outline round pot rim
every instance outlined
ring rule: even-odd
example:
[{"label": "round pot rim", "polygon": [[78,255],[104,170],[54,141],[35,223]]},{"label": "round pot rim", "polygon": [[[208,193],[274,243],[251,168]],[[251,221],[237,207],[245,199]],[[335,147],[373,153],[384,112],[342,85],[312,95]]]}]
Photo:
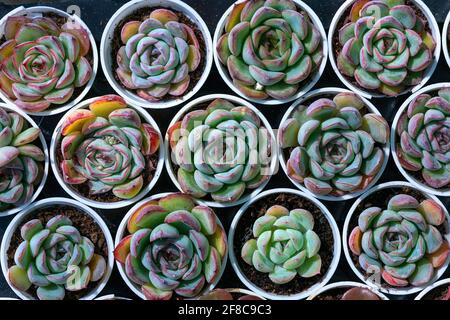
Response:
[{"label": "round pot rim", "polygon": [[94,300],[98,301],[109,300],[125,300],[130,301],[133,299],[117,296],[114,294],[109,294],[107,295],[101,296],[94,299]]},{"label": "round pot rim", "polygon": [[[60,163],[57,160],[57,145],[61,138],[61,126],[69,113],[66,113],[60,120],[56,126],[51,138],[50,155],[50,161],[53,173],[61,187],[73,198],[89,206],[96,208],[108,210],[122,208],[131,205],[145,197],[155,186],[162,172],[164,163],[165,151],[163,139],[159,128],[156,122],[148,112],[142,108],[134,105],[127,100],[127,106],[138,112],[139,115],[158,132],[160,142],[158,163],[157,167],[149,184],[142,189],[138,195],[131,199],[114,202],[102,202],[89,199],[80,194],[65,183],[59,168]],[[103,96],[99,96],[84,101],[71,109],[70,112],[79,109],[86,108],[94,101]]]},{"label": "round pot rim", "polygon": [[[350,82],[337,68],[337,58],[334,54],[334,48],[333,44],[334,34],[338,31],[337,28],[342,16],[345,12],[354,2],[354,0],[346,0],[339,8],[333,18],[328,33],[328,39],[329,59],[332,67],[338,77],[346,87],[359,95],[368,99],[377,98],[396,98],[375,92],[370,92],[363,88]],[[436,47],[433,53],[433,63],[427,68],[422,80],[418,85],[409,87],[405,90],[396,96],[397,97],[409,94],[413,94],[419,90],[429,82],[438,64],[441,52],[441,32],[438,24],[433,14],[426,4],[421,0],[411,0],[422,12],[426,17],[433,36],[436,43]]]},{"label": "round pot rim", "polygon": [[353,262],[351,254],[348,247],[349,227],[350,221],[355,212],[355,211],[359,204],[363,202],[367,197],[381,190],[388,188],[395,188],[408,187],[416,190],[422,193],[425,198],[435,200],[444,210],[447,221],[447,229],[446,240],[450,241],[450,217],[447,209],[443,203],[434,195],[422,191],[408,182],[400,181],[392,181],[377,185],[369,190],[356,200],[349,210],[345,220],[342,234],[343,248],[344,254],[347,261],[353,271],[359,279],[369,286],[383,293],[394,295],[407,295],[416,293],[426,288],[442,277],[450,262],[450,255],[447,259],[445,264],[438,269],[435,269],[433,278],[430,282],[423,286],[417,287],[410,286],[406,287],[384,287],[371,281],[366,279],[364,274],[357,268]]},{"label": "round pot rim", "polygon": [[105,237],[108,249],[108,257],[103,257],[106,259],[107,267],[105,273],[94,289],[80,299],[81,300],[92,300],[104,289],[111,275],[114,264],[114,258],[112,253],[114,248],[112,237],[108,227],[103,219],[91,208],[84,204],[72,199],[60,197],[54,197],[41,200],[32,204],[19,214],[15,216],[6,229],[1,243],[0,254],[1,264],[3,275],[11,289],[23,300],[34,300],[34,297],[17,289],[11,285],[7,275],[8,271],[7,251],[8,251],[11,239],[14,233],[17,229],[22,221],[26,220],[26,218],[36,210],[53,205],[63,205],[75,208],[92,218],[102,231]]},{"label": "round pot rim", "polygon": [[[191,98],[200,91],[207,79],[211,71],[213,59],[213,48],[211,35],[205,22],[195,9],[180,0],[167,0],[163,1],[155,0],[131,0],[119,8],[109,20],[103,32],[100,44],[100,59],[103,72],[108,82],[115,92],[124,98],[128,102],[146,109],[164,109],[174,107],[187,102]],[[151,102],[139,97],[138,95],[127,89],[115,80],[114,74],[115,72],[112,68],[110,57],[109,45],[112,40],[110,36],[122,19],[121,14],[131,12],[140,8],[164,7],[171,8],[174,4],[178,11],[182,13],[194,23],[202,33],[204,39],[206,52],[206,56],[201,58],[206,59],[205,66],[202,75],[194,87],[188,92],[179,97],[170,100],[157,102]]]},{"label": "round pot rim", "polygon": [[339,281],[341,282],[336,282],[328,284],[325,286],[316,291],[306,299],[309,300],[314,300],[316,297],[325,292],[334,289],[347,288],[351,288],[355,287],[364,288],[368,289],[375,294],[382,300],[389,300],[389,298],[374,288],[367,285],[359,282],[349,281]]},{"label": "round pot rim", "polygon": [[399,140],[397,136],[397,128],[399,120],[402,115],[407,109],[410,103],[419,95],[424,93],[428,93],[433,91],[437,91],[444,87],[450,87],[450,82],[443,82],[439,83],[433,84],[423,88],[412,95],[401,105],[396,114],[392,123],[391,130],[391,143],[392,155],[395,163],[398,169],[401,173],[411,184],[417,188],[422,192],[426,193],[430,193],[438,196],[449,197],[450,195],[450,188],[445,188],[437,189],[433,188],[422,182],[418,180],[409,173],[401,164],[397,154],[397,143]]},{"label": "round pot rim", "polygon": [[[121,221],[117,230],[114,245],[115,243],[114,249],[119,244],[123,237],[126,231],[128,221],[130,218],[141,206],[150,201],[160,199],[169,195],[176,194],[176,192],[166,192],[152,195],[142,200],[133,206],[125,215]],[[125,269],[119,261],[115,260],[116,266],[123,280],[129,288],[135,294],[141,299],[145,300],[145,297],[138,285],[131,281],[126,274]],[[215,281],[203,289],[199,296],[208,293],[216,287],[220,280],[225,270],[227,264],[228,256],[228,247],[222,261],[221,269],[219,275]],[[216,219],[219,225],[225,230],[221,221],[215,212]],[[195,204],[202,204],[194,198],[192,198]],[[196,297],[192,298],[195,299]]]},{"label": "round pot rim", "polygon": [[442,38],[442,47],[443,53],[445,57],[447,63],[450,68],[450,55],[448,41],[448,35],[450,24],[450,10],[445,20],[441,38]]},{"label": "round pot rim", "polygon": [[[234,217],[231,224],[228,236],[228,243],[230,263],[241,282],[251,291],[258,295],[271,300],[297,300],[304,299],[320,288],[328,283],[337,269],[341,253],[341,238],[339,229],[335,220],[325,205],[323,204],[317,199],[308,194],[295,189],[281,188],[266,190],[255,197],[241,207]],[[330,265],[320,282],[301,292],[291,295],[282,295],[270,293],[265,291],[254,284],[247,278],[239,266],[238,257],[236,257],[234,250],[234,240],[236,227],[242,217],[251,205],[268,196],[276,193],[289,193],[308,200],[318,207],[327,220],[331,228],[334,242],[333,257]]]},{"label": "round pot rim", "polygon": [[[42,150],[44,154],[44,169],[41,181],[38,186],[34,191],[33,195],[29,201],[25,203],[20,206],[16,207],[0,212],[0,217],[6,216],[18,213],[26,208],[34,202],[38,198],[44,187],[49,173],[49,163],[50,161],[48,147],[44,135],[41,130],[39,134],[39,140],[42,146]],[[16,113],[23,117],[28,123],[30,125],[35,128],[39,128],[35,121],[27,114],[22,110],[13,105],[6,103],[0,103],[0,107],[12,112]]]},{"label": "round pot rim", "polygon": [[[363,190],[355,192],[350,192],[340,196],[335,196],[314,194],[304,186],[304,185],[293,179],[288,175],[286,160],[283,149],[279,140],[279,136],[277,134],[278,153],[280,164],[284,172],[291,182],[300,190],[316,198],[327,201],[342,201],[356,198],[365,192],[377,183],[386,169],[388,163],[390,152],[390,138],[382,149],[384,154],[384,159],[383,164],[379,171],[375,176],[371,183]],[[349,90],[335,87],[328,87],[324,88],[320,88],[310,92],[296,101],[288,108],[281,121],[279,127],[283,124],[302,103],[313,98],[328,94],[353,93],[357,95],[363,101],[370,112],[382,116],[382,115],[372,102],[357,93],[353,92]]]},{"label": "round pot rim", "polygon": [[[178,111],[168,126],[168,130],[184,115],[191,109],[197,105],[211,101],[220,98],[242,106],[250,108],[260,119],[270,135],[273,143],[276,143],[276,138],[270,124],[263,114],[254,106],[249,102],[239,97],[233,96],[226,94],[211,94],[209,95],[202,96],[191,101]],[[200,204],[215,208],[226,208],[240,205],[248,201],[253,197],[260,193],[267,185],[272,176],[268,176],[270,177],[260,186],[250,192],[246,192],[240,199],[234,202],[224,203],[199,199],[196,199]],[[180,192],[183,192],[173,169],[171,155],[169,136],[167,131],[165,135],[165,143],[166,153],[165,166],[170,178]],[[276,172],[276,168],[278,163],[278,156],[276,148],[272,148],[270,171],[272,175]]]},{"label": "round pot rim", "polygon": [[234,93],[251,102],[269,106],[278,105],[294,101],[310,91],[318,82],[324,73],[328,59],[329,51],[327,39],[327,35],[323,26],[322,22],[312,8],[301,0],[292,0],[302,9],[307,13],[315,27],[317,28],[321,35],[322,39],[322,45],[323,57],[320,66],[301,88],[299,88],[298,92],[290,98],[284,99],[254,99],[246,96],[234,85],[226,67],[220,62],[216,48],[220,37],[223,35],[223,31],[226,20],[231,12],[234,5],[243,0],[238,0],[227,9],[217,24],[214,34],[213,41],[214,61],[217,69],[222,79]]},{"label": "round pot rim", "polygon": [[[62,105],[53,107],[51,106],[46,110],[38,112],[25,112],[28,114],[34,116],[53,116],[65,112],[81,102],[91,89],[95,80],[97,74],[99,61],[97,45],[94,36],[89,28],[80,17],[75,14],[71,15],[59,9],[47,6],[35,6],[27,7],[21,6],[14,9],[4,16],[0,21],[0,29],[2,29],[8,17],[20,15],[24,13],[44,13],[48,12],[55,13],[66,18],[74,19],[88,33],[89,37],[93,61],[91,66],[92,68],[92,73],[91,78],[77,97]],[[10,104],[14,104],[14,102],[0,90],[0,98]],[[15,107],[19,109],[21,108]]]},{"label": "round pot rim", "polygon": [[450,278],[447,278],[440,280],[429,286],[418,294],[415,298],[414,300],[421,300],[429,293],[433,290],[444,285],[450,284]]}]

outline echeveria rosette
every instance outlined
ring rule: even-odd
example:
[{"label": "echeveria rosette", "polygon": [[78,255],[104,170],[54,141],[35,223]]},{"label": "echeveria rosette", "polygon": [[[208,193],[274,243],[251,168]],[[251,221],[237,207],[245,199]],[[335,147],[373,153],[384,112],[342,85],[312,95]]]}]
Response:
[{"label": "echeveria rosette", "polygon": [[392,197],[389,201],[386,209],[375,207],[370,207],[364,210],[358,217],[358,224],[351,233],[348,240],[349,247],[352,253],[357,256],[361,268],[368,274],[381,273],[382,279],[389,285],[393,287],[422,287],[431,281],[437,270],[445,264],[449,253],[449,245],[439,230],[448,223],[444,210],[438,203],[431,199],[426,199],[420,203],[412,196],[405,194],[400,194]]},{"label": "echeveria rosette", "polygon": [[365,112],[366,104],[356,95],[349,92],[336,94],[333,98],[323,98],[316,100],[307,106],[300,105],[290,118],[280,125],[279,136],[279,141],[282,148],[289,152],[286,164],[288,174],[291,179],[303,185],[314,194],[321,195],[339,196],[363,190],[373,181],[381,169],[385,160],[385,154],[383,149],[389,141],[389,126],[383,117],[374,113]]},{"label": "echeveria rosette", "polygon": [[26,203],[32,198],[35,188],[40,182],[42,178],[43,164],[45,157],[44,153],[40,146],[36,145],[36,140],[38,140],[41,133],[40,129],[34,127],[30,127],[26,119],[17,113],[0,108],[0,212],[11,207],[16,207]]},{"label": "echeveria rosette", "polygon": [[70,185],[88,184],[90,195],[100,195],[111,192],[119,199],[132,199],[140,193],[144,185],[144,175],[147,168],[147,157],[156,153],[159,148],[160,140],[158,132],[149,124],[142,121],[141,116],[120,97],[113,95],[98,98],[90,104],[89,109],[77,109],[69,113],[63,122],[61,130],[62,137],[60,151],[63,159],[60,166],[64,182]]},{"label": "echeveria rosette", "polygon": [[342,47],[337,58],[338,69],[344,75],[355,81],[362,89],[377,91],[388,96],[395,96],[401,94],[408,87],[420,84],[423,79],[425,70],[432,64],[436,41],[428,31],[428,22],[423,20],[416,12],[417,8],[403,0],[398,1],[382,0],[371,1],[363,0],[357,0],[353,5],[346,24],[339,31],[339,42]]},{"label": "echeveria rosette", "polygon": [[234,84],[239,91],[250,99],[263,100],[270,98],[277,99],[287,99],[293,96],[299,91],[301,83],[311,77],[323,60],[322,36],[317,27],[311,22],[310,18],[305,12],[298,9],[294,1],[288,0],[249,0],[236,3],[233,7],[225,24],[225,32],[218,41],[216,50],[221,63],[226,66]]},{"label": "echeveria rosette", "polygon": [[426,184],[434,189],[449,188],[450,184],[450,88],[444,88],[439,90],[437,96],[433,96],[429,94],[421,94],[414,98],[408,106],[406,111],[400,117],[396,130],[399,139],[396,148],[397,156],[402,167],[408,171],[420,173]]},{"label": "echeveria rosette", "polygon": [[63,300],[67,291],[79,291],[87,288],[89,283],[99,281],[106,272],[106,261],[104,257],[95,253],[95,247],[90,239],[82,235],[69,218],[63,215],[58,215],[49,220],[44,227],[40,219],[34,219],[27,222],[21,227],[20,233],[23,240],[15,251],[14,259],[15,265],[10,267],[8,271],[8,279],[15,288],[24,292],[35,286],[37,297],[41,300]]},{"label": "echeveria rosette", "polygon": [[34,113],[43,111],[51,107],[65,104],[72,98],[76,89],[84,87],[89,81],[93,74],[92,66],[86,57],[90,50],[90,42],[88,32],[75,22],[68,22],[60,27],[51,18],[45,17],[31,18],[24,16],[8,17],[4,26],[6,41],[0,47],[1,68],[0,75],[0,88],[16,105],[25,111]]},{"label": "echeveria rosette", "polygon": [[141,288],[147,300],[170,300],[174,294],[184,298],[192,298],[200,295],[203,290],[217,280],[222,270],[223,260],[227,253],[227,242],[225,232],[213,210],[205,206],[196,206],[191,197],[184,194],[171,194],[160,199],[146,202],[134,212],[128,221],[127,228],[129,235],[125,236],[116,247],[114,254],[117,261],[123,264],[126,274],[131,281]]},{"label": "echeveria rosette", "polygon": [[178,97],[183,95],[189,87],[192,73],[197,70],[203,57],[199,40],[191,27],[179,21],[178,15],[169,9],[155,9],[150,13],[149,18],[143,21],[131,21],[126,23],[121,30],[121,40],[123,45],[117,53],[117,66],[116,73],[121,82],[127,89],[134,90],[141,98],[153,102],[169,97]]},{"label": "echeveria rosette", "polygon": [[215,99],[204,109],[199,109],[189,112],[169,129],[169,139],[172,152],[172,162],[174,166],[178,166],[177,178],[183,192],[202,199],[208,195],[215,201],[223,203],[231,203],[239,200],[247,190],[255,190],[269,179],[272,139],[267,129],[262,125],[259,116],[250,108],[243,106],[236,106],[227,100],[221,99]]},{"label": "echeveria rosette", "polygon": [[247,241],[241,249],[241,257],[244,262],[254,267],[257,271],[268,274],[270,280],[276,284],[284,284],[288,283],[298,276],[305,278],[313,277],[321,272],[322,261],[319,252],[321,245],[321,241],[318,235],[313,231],[314,225],[314,219],[312,215],[309,211],[302,209],[295,209],[290,211],[281,205],[276,205],[269,208],[264,215],[258,218],[253,225],[253,238]]}]

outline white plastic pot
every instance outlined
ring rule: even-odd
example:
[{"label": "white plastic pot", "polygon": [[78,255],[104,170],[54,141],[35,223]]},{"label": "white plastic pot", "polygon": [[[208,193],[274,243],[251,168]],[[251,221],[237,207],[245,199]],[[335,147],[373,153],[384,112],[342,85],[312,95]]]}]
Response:
[{"label": "white plastic pot", "polygon": [[[160,194],[153,195],[145,199],[138,203],[130,209],[124,217],[119,226],[116,234],[115,241],[115,246],[116,248],[122,239],[123,239],[127,232],[127,225],[128,221],[131,217],[141,206],[150,201],[158,200],[173,193],[162,193]],[[140,286],[135,283],[129,279],[126,273],[124,266],[120,262],[116,261],[116,265],[122,278],[128,287],[139,297],[145,301],[145,296],[142,292]],[[215,288],[215,287],[220,280],[226,267],[227,261],[227,252],[222,260],[221,269],[219,275],[214,282],[208,285],[199,295],[200,296],[208,293]],[[223,229],[223,226],[219,218],[217,216],[217,222]],[[195,202],[199,204],[196,200]]]},{"label": "white plastic pot", "polygon": [[84,214],[89,216],[95,221],[102,231],[105,237],[108,249],[108,256],[104,257],[107,264],[106,270],[102,278],[91,291],[86,293],[80,300],[92,300],[102,291],[109,279],[114,265],[114,258],[112,253],[114,249],[113,242],[110,232],[106,224],[103,220],[94,210],[79,202],[71,199],[63,198],[50,198],[41,200],[31,205],[15,217],[8,226],[3,237],[0,249],[0,258],[3,275],[14,292],[23,300],[35,300],[36,298],[25,292],[17,290],[8,280],[8,257],[7,253],[13,236],[16,231],[21,225],[29,220],[29,216],[33,214],[36,211],[45,208],[53,208],[56,206],[65,206],[72,207],[80,211]]},{"label": "white plastic pot", "polygon": [[308,297],[307,300],[315,300],[315,298],[325,293],[334,289],[350,289],[356,287],[369,289],[370,290],[375,294],[382,300],[389,300],[389,298],[383,294],[379,292],[373,288],[361,283],[357,282],[348,281],[344,281],[342,282],[338,282],[329,284],[321,288]]},{"label": "white plastic pot", "polygon": [[[20,6],[10,12],[0,20],[0,37],[2,37],[4,33],[4,26],[8,17],[13,16],[22,16],[39,17],[46,13],[52,13],[72,20],[86,30],[89,35],[90,45],[90,50],[93,59],[91,79],[89,81],[84,87],[81,93],[74,99],[71,98],[68,103],[61,105],[52,105],[49,109],[39,112],[28,114],[35,116],[49,116],[59,114],[68,110],[78,104],[85,97],[92,87],[93,83],[94,83],[98,68],[98,52],[95,40],[88,26],[75,14],[71,15],[61,10],[46,6],[38,6],[26,8],[22,6]],[[0,92],[0,98],[8,103],[15,104],[12,100],[1,91]]]},{"label": "white plastic pot", "polygon": [[[57,159],[58,152],[57,147],[62,138],[61,132],[64,121],[69,113],[62,117],[56,126],[55,131],[53,132],[50,149],[50,159],[52,170],[61,187],[73,198],[91,207],[103,209],[116,209],[125,207],[131,205],[144,197],[149,192],[150,192],[157,182],[161,174],[163,167],[165,154],[165,150],[161,133],[157,124],[147,111],[146,111],[140,107],[128,103],[128,107],[133,108],[142,118],[147,123],[151,125],[158,133],[160,141],[158,165],[157,166],[150,183],[144,186],[140,193],[132,199],[113,202],[105,202],[95,201],[83,196],[64,181],[60,168],[60,164]],[[100,97],[96,97],[83,101],[72,109],[71,112],[78,109],[88,108],[91,103]]]},{"label": "white plastic pot", "polygon": [[[390,143],[388,140],[383,149],[384,155],[384,161],[380,170],[372,181],[365,190],[354,192],[350,192],[341,196],[323,195],[315,194],[308,190],[304,185],[293,179],[288,175],[287,164],[287,160],[284,154],[284,150],[281,146],[280,142],[278,139],[279,153],[279,157],[281,166],[288,177],[295,186],[304,192],[322,200],[331,201],[340,201],[352,199],[357,197],[376,184],[382,175],[388,163],[390,151]],[[290,118],[297,108],[305,102],[320,98],[327,95],[335,95],[340,93],[351,92],[351,91],[344,89],[329,87],[331,88],[322,88],[310,92],[296,101],[294,103],[286,112],[281,121],[279,126]],[[377,108],[369,101],[360,95],[360,97],[369,111],[369,112],[381,115]]]},{"label": "white plastic pot", "polygon": [[[42,191],[46,182],[48,176],[49,166],[49,156],[47,144],[44,136],[42,132],[39,135],[39,140],[42,146],[42,150],[45,157],[43,165],[43,173],[41,181],[35,190],[33,196],[29,201],[18,207],[14,207],[5,211],[0,211],[0,217],[14,214],[19,212],[25,209],[29,205],[36,200]],[[0,103],[0,107],[8,111],[17,113],[25,119],[28,123],[30,125],[35,128],[39,128],[35,121],[23,111],[18,108],[11,105],[10,104]]]},{"label": "white plastic pot", "polygon": [[450,286],[450,280],[448,277],[447,279],[443,279],[434,283],[434,284],[428,287],[417,295],[417,297],[413,300],[423,300],[424,297],[433,290],[442,286],[446,286],[446,287]]},{"label": "white plastic pot", "polygon": [[[239,210],[235,216],[231,224],[228,237],[228,241],[229,253],[231,265],[241,282],[250,290],[258,295],[271,300],[297,300],[304,299],[328,283],[335,272],[339,262],[341,251],[341,239],[339,229],[333,217],[327,208],[319,201],[310,195],[297,190],[280,188],[265,191],[253,198],[243,206]],[[332,231],[334,243],[333,256],[331,263],[328,270],[324,271],[321,281],[302,292],[291,295],[280,295],[265,291],[257,286],[249,280],[241,269],[238,259],[241,259],[241,257],[236,256],[234,250],[234,240],[236,236],[239,237],[243,235],[236,234],[236,228],[239,223],[242,216],[245,215],[248,208],[257,202],[264,201],[265,197],[275,194],[284,194],[282,193],[292,194],[310,201],[318,207],[326,218]]]},{"label": "white plastic pot", "polygon": [[312,9],[307,4],[300,0],[293,0],[299,8],[307,13],[315,27],[318,29],[322,37],[322,43],[321,43],[323,54],[323,59],[319,67],[310,76],[306,82],[295,95],[287,99],[282,100],[270,98],[264,100],[252,99],[244,95],[234,84],[232,79],[229,74],[227,67],[220,62],[216,48],[220,37],[224,34],[224,29],[227,19],[233,8],[234,4],[229,7],[218,22],[214,35],[213,42],[214,58],[215,64],[222,78],[229,87],[231,89],[240,96],[248,100],[259,104],[268,105],[278,105],[290,102],[299,98],[311,90],[321,77],[325,69],[328,57],[328,50],[327,35],[320,19]]},{"label": "white plastic pot", "polygon": [[[229,101],[237,106],[244,106],[249,108],[258,115],[261,121],[262,125],[266,128],[270,135],[273,143],[270,167],[270,171],[273,175],[276,171],[277,163],[277,155],[275,143],[276,143],[276,139],[270,124],[265,117],[258,109],[248,102],[238,97],[222,94],[212,94],[195,99],[184,106],[173,118],[168,128],[170,128],[186,114],[192,110],[197,106],[207,104],[216,99],[223,99]],[[242,204],[254,197],[264,189],[270,179],[269,179],[260,186],[254,190],[246,193],[237,201],[228,203],[222,203],[211,201],[205,201],[201,199],[197,199],[199,203],[212,207],[230,207]],[[179,191],[183,192],[177,178],[177,174],[174,171],[171,155],[169,136],[167,132],[165,136],[166,157],[165,162],[167,171],[172,181]]]},{"label": "white plastic pot", "polygon": [[[377,98],[390,98],[382,93],[371,92],[353,83],[343,75],[342,75],[337,66],[337,58],[334,51],[334,36],[339,31],[338,28],[339,24],[344,17],[343,16],[352,5],[354,4],[355,0],[346,0],[337,11],[331,23],[328,34],[328,43],[329,55],[332,68],[341,81],[345,84],[345,86],[355,93],[368,99]],[[399,94],[400,95],[417,92],[421,88],[429,81],[437,66],[440,57],[441,49],[441,32],[437,22],[432,12],[423,1],[419,0],[410,0],[423,14],[427,20],[432,35],[436,42],[436,47],[433,53],[433,62],[426,70],[423,78],[420,84],[410,88]]]},{"label": "white plastic pot", "polygon": [[[196,11],[191,7],[182,1],[178,0],[135,0],[128,2],[116,11],[109,21],[104,30],[101,41],[100,48],[100,57],[103,71],[107,80],[114,90],[125,99],[133,104],[144,108],[161,109],[173,107],[184,103],[194,96],[201,88],[205,82],[211,70],[213,57],[212,44],[212,40],[207,25]],[[201,77],[191,91],[187,92],[182,96],[171,100],[155,102],[150,102],[138,96],[138,95],[122,86],[115,78],[115,71],[112,67],[113,65],[111,48],[111,43],[114,38],[114,34],[117,27],[126,17],[143,8],[151,8],[154,7],[162,7],[174,10],[182,13],[194,23],[201,32],[205,43],[206,57],[202,57],[205,62],[205,66]]]},{"label": "white plastic pot", "polygon": [[436,189],[429,186],[421,181],[417,179],[405,169],[404,169],[399,160],[397,153],[397,144],[401,140],[397,133],[397,128],[400,118],[403,113],[407,112],[407,109],[410,103],[420,94],[436,92],[440,89],[444,87],[450,87],[450,82],[447,83],[440,83],[431,85],[424,88],[409,97],[402,105],[397,112],[393,121],[391,129],[391,141],[392,155],[395,163],[397,167],[403,176],[414,186],[419,189],[423,192],[433,194],[438,196],[449,197],[450,195],[450,188],[446,188]]},{"label": "white plastic pot", "polygon": [[450,12],[449,12],[446,18],[443,29],[442,34],[442,49],[447,63],[450,69],[450,55],[449,50],[450,48],[448,42],[448,38],[450,23]]},{"label": "white plastic pot", "polygon": [[[357,207],[369,196],[384,189],[397,188],[401,188],[406,187],[417,190],[423,194],[425,198],[434,200],[436,202],[444,209],[446,217],[446,222],[445,226],[446,232],[444,236],[447,242],[450,242],[450,217],[446,207],[444,205],[437,197],[428,193],[422,191],[413,185],[406,182],[396,181],[380,184],[373,188],[357,199],[350,209],[344,223],[343,234],[342,232],[343,240],[343,246],[345,257],[352,270],[358,277],[361,280],[369,286],[386,294],[399,295],[407,295],[416,293],[425,289],[430,285],[431,285],[443,275],[447,268],[450,262],[450,255],[445,264],[435,271],[434,277],[432,279],[428,284],[421,287],[415,287],[411,286],[405,287],[398,287],[382,286],[381,284],[366,278],[368,277],[361,270],[357,268],[352,259],[352,254],[350,251],[348,244],[348,239],[351,231],[349,225],[353,215],[355,215]],[[374,280],[380,277],[374,276]]]}]

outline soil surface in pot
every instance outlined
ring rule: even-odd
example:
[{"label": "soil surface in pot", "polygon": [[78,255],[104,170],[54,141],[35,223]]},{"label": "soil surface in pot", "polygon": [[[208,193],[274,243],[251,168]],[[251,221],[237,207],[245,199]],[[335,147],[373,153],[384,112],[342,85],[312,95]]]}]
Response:
[{"label": "soil surface in pot", "polygon": [[[121,30],[125,24],[131,21],[143,21],[149,18],[152,11],[159,9],[168,9],[165,7],[160,7],[156,6],[154,7],[140,8],[124,18],[116,27],[113,34],[113,38],[110,40],[111,50],[112,72],[117,83],[123,88],[136,94],[136,90],[131,90],[123,86],[115,71],[118,67],[117,60],[117,54],[120,48],[124,45],[121,40]],[[200,47],[201,59],[200,63],[196,70],[188,74],[191,78],[188,88],[181,97],[173,96],[169,94],[157,101],[160,102],[165,102],[179,99],[184,95],[192,91],[193,89],[199,81],[205,69],[207,53],[206,44],[202,33],[198,26],[189,18],[181,12],[171,9],[169,9],[178,16],[180,22],[192,28],[199,42]],[[148,103],[151,104],[150,100]]]},{"label": "soil surface in pot", "polygon": [[[391,198],[396,195],[401,194],[406,194],[411,196],[415,198],[418,202],[422,202],[423,200],[427,199],[422,192],[416,190],[409,187],[402,187],[400,188],[388,188],[380,190],[372,194],[365,199],[359,204],[351,218],[348,226],[349,234],[358,224],[358,218],[361,213],[367,208],[374,207],[387,208],[388,203]],[[358,256],[354,254],[349,249],[349,253],[354,264],[359,271],[363,274],[365,279],[374,276],[373,274],[369,274],[364,271],[359,264],[359,260]],[[440,233],[444,236],[447,232],[445,226],[449,224],[447,220],[443,224],[437,227]],[[381,287],[386,289],[393,288],[383,280],[380,275]],[[348,237],[344,240],[348,242]]]},{"label": "soil surface in pot", "polygon": [[[340,43],[339,38],[339,30],[344,26],[351,21],[350,17],[350,13],[353,5],[350,5],[343,13],[338,22],[333,36],[332,47],[333,45],[333,53],[336,61],[343,47]],[[429,25],[428,20],[421,9],[414,4],[411,0],[406,0],[405,4],[413,8],[417,16],[426,21],[425,26],[425,30],[432,34],[431,29]],[[341,75],[345,78],[353,85],[363,91],[368,93],[372,95],[381,94],[381,92],[377,90],[370,90],[362,87],[358,84],[354,78],[346,76],[338,71]],[[414,86],[409,86],[411,87],[406,87],[403,93],[409,92]],[[426,69],[424,73],[428,70]]]},{"label": "soil surface in pot", "polygon": [[[332,229],[327,219],[320,209],[312,201],[294,194],[281,193],[267,196],[259,200],[249,207],[241,217],[235,231],[234,240],[234,252],[240,268],[247,279],[261,289],[269,293],[285,296],[298,294],[305,291],[322,280],[329,269],[334,256],[334,241]],[[322,260],[321,274],[310,278],[304,278],[297,276],[289,283],[281,285],[275,284],[269,279],[268,274],[257,271],[254,267],[247,264],[241,259],[241,250],[243,246],[249,239],[253,238],[253,234],[252,230],[255,220],[262,216],[272,205],[281,205],[285,207],[289,210],[300,208],[310,211],[314,218],[314,229],[321,241],[321,247],[319,253]]]},{"label": "soil surface in pot", "polygon": [[[61,205],[56,205],[50,207],[42,208],[30,214],[18,227],[14,232],[7,252],[8,258],[8,267],[15,265],[14,258],[15,251],[23,240],[21,236],[20,229],[24,224],[33,219],[39,219],[44,226],[52,218],[58,215],[67,216],[72,222],[74,227],[78,229],[81,235],[86,237],[91,240],[95,247],[95,253],[104,257],[107,262],[108,258],[108,248],[106,238],[102,230],[92,217],[77,208]],[[64,300],[78,300],[88,294],[97,287],[98,282],[90,282],[87,288],[76,292],[66,291]],[[34,285],[26,292],[37,299],[37,295],[36,293],[37,287]]]},{"label": "soil surface in pot", "polygon": [[433,289],[425,295],[422,299],[423,300],[444,300],[442,301],[450,300],[450,285],[446,284]]},{"label": "soil surface in pot", "polygon": [[[61,27],[66,23],[68,19],[65,17],[53,12],[47,12],[42,15],[51,19],[60,27]],[[77,87],[75,88],[71,98],[63,105],[67,105],[69,104],[79,97],[80,95],[86,87],[86,85],[82,87]],[[92,46],[89,51],[86,55],[85,57],[93,69],[93,55]],[[59,105],[51,104],[49,108],[43,111],[50,111],[60,107]],[[0,40],[0,47],[5,41],[6,43],[6,39],[4,35]],[[96,76],[93,73],[92,77]],[[4,94],[7,96],[9,95]]]}]

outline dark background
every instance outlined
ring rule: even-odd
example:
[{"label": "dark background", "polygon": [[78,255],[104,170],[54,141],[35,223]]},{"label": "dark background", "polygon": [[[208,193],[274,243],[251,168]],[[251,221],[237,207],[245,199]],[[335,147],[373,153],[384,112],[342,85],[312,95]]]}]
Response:
[{"label": "dark background", "polygon": [[[98,48],[104,28],[110,18],[127,0],[65,0],[43,1],[21,0],[0,1],[0,18],[20,4],[27,6],[40,5],[54,6],[64,11],[71,5],[78,5],[81,10],[81,17],[93,32]],[[222,15],[235,0],[183,0],[196,10],[205,21],[213,35],[217,24]],[[316,13],[320,18],[327,32],[333,16],[344,1],[328,0],[304,0]],[[215,93],[234,94],[223,81],[214,64],[209,77],[202,89],[192,99],[205,95]],[[137,298],[121,278],[119,273],[115,267],[107,285],[100,295],[113,293],[120,296],[132,298]],[[407,96],[389,99],[374,99],[373,102],[387,120],[391,124],[396,112]],[[109,227],[114,239],[117,228],[129,207],[117,210],[97,210]],[[336,220],[341,231],[347,213],[354,200],[339,202],[324,202]],[[290,104],[275,106],[264,106],[255,104],[265,115],[274,129],[278,127],[282,117]],[[441,31],[446,16],[450,9],[450,0],[424,0],[435,16],[439,24]],[[164,137],[169,123],[181,106],[163,110],[148,110],[158,124]],[[104,77],[100,64],[97,77],[91,90],[85,98],[115,93]],[[343,281],[360,281],[350,269],[342,251],[339,267],[330,282]],[[61,188],[54,177],[50,169],[49,177],[39,199],[58,196],[69,197]],[[43,131],[49,145],[54,128],[62,115],[47,117],[33,117]],[[345,88],[335,74],[329,62],[321,79],[313,89],[331,86]],[[450,82],[450,70],[442,53],[440,60],[432,79],[427,83]],[[227,288],[232,287],[244,287],[228,262],[225,273],[217,287]],[[177,191],[165,169],[151,193],[172,192]],[[384,173],[379,182],[405,180],[396,167],[392,156]],[[295,188],[281,169],[277,175],[272,178],[267,186],[266,190],[280,187]],[[233,218],[239,207],[215,210],[227,230]],[[0,297],[16,297],[4,279],[0,275]],[[12,217],[2,217],[0,221],[0,239],[3,234]],[[448,209],[450,205],[450,198],[441,198]],[[443,278],[450,276],[448,269]],[[399,299],[415,298],[406,296]]]}]

